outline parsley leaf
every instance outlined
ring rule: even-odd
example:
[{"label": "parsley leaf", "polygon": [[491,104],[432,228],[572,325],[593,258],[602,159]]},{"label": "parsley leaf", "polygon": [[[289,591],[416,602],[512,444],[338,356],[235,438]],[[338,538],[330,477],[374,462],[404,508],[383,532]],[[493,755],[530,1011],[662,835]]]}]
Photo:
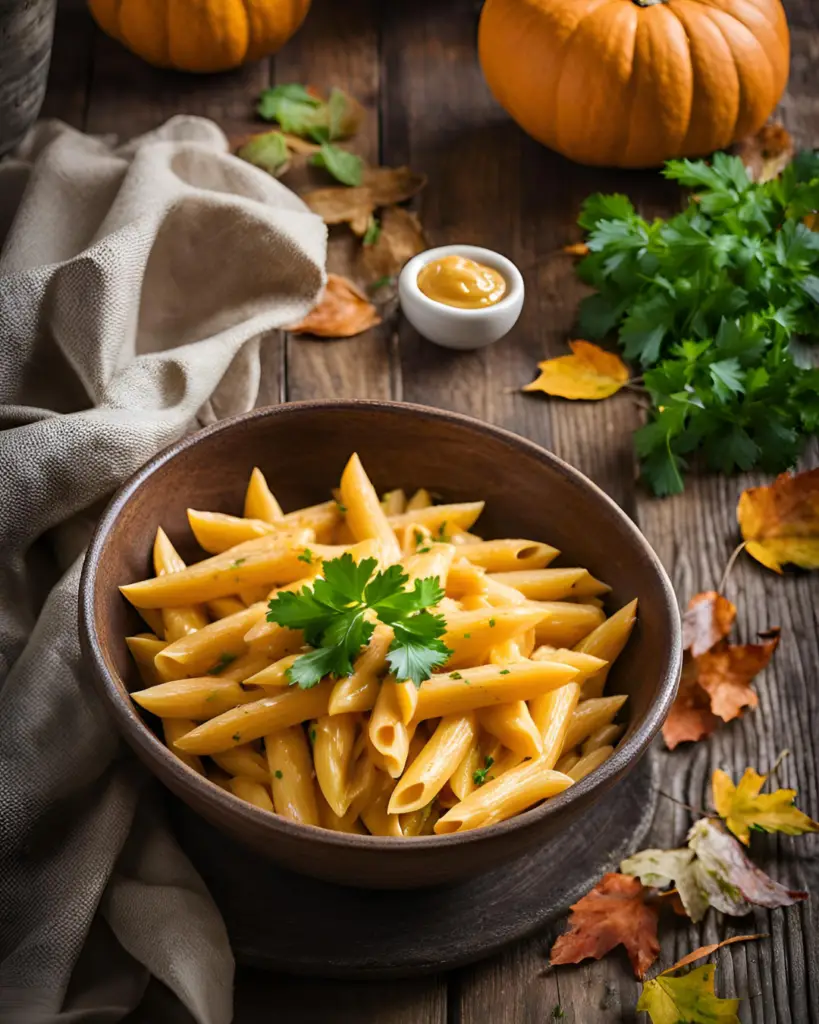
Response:
[{"label": "parsley leaf", "polygon": [[[316,166],[323,167],[337,180],[346,186],[357,186],[361,184],[363,171],[363,162],[362,158],[328,142],[322,142],[320,150],[310,158],[310,163]],[[373,244],[377,237],[372,242],[364,244]],[[367,232],[370,233],[370,227],[368,226]]]},{"label": "parsley leaf", "polygon": [[437,578],[418,579],[408,588],[409,579],[400,565],[392,565],[383,571],[377,571],[377,559],[369,558],[356,563],[348,552],[340,557],[323,563],[322,578],[296,592],[281,591],[269,602],[267,620],[289,628],[303,630],[307,643],[315,649],[296,659],[287,674],[290,683],[306,689],[316,685],[326,676],[339,677],[352,673],[352,661],[373,635],[375,618],[392,627],[394,635],[387,657],[391,672],[400,680],[412,680],[418,687],[434,668],[444,663],[451,652],[440,639],[446,628],[445,617],[428,611],[442,600],[444,593]]},{"label": "parsley leaf", "polygon": [[487,774],[495,762],[492,756],[486,755],[483,768],[476,769],[473,773],[473,782],[478,786],[484,785],[487,780]]},{"label": "parsley leaf", "polygon": [[703,464],[726,473],[757,468],[779,473],[796,463],[806,438],[819,432],[819,373],[803,340],[819,335],[819,236],[809,215],[819,207],[819,153],[802,153],[778,178],[762,183],[751,182],[739,158],[718,153],[710,161],[674,160],[666,164],[664,176],[695,192],[681,213],[667,219],[645,220],[623,195],[592,195],[584,202],[578,220],[587,233],[588,255],[578,264],[577,274],[596,291],[581,303],[579,319],[580,336],[597,339],[615,331],[626,356],[644,367],[643,381],[651,404],[647,424],[634,435],[644,481],[659,495],[681,492],[688,466]]}]

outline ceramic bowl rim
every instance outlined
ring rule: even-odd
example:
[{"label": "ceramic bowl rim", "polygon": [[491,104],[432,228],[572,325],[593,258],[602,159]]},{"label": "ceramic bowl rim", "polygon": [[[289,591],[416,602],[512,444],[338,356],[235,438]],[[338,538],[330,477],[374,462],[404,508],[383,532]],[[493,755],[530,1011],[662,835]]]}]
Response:
[{"label": "ceramic bowl rim", "polygon": [[[264,829],[272,837],[281,832],[291,838],[338,848],[391,852],[473,845],[532,827],[567,810],[597,788],[602,792],[645,753],[673,704],[680,673],[682,648],[680,619],[675,595],[669,579],[652,547],[625,512],[589,478],[541,446],[510,431],[463,414],[417,404],[379,400],[309,400],[259,408],[212,424],[166,447],[132,475],[115,493],[97,524],[84,561],[79,590],[79,630],[84,659],[121,734],[132,747],[142,749],[151,765],[158,762],[176,778],[182,788],[195,791],[222,817],[239,819],[255,830]],[[669,630],[666,667],[658,686],[658,694],[634,732],[600,767],[556,797],[501,823],[460,833],[405,838],[370,836],[342,833],[293,822],[257,808],[233,796],[183,764],[152,731],[131,702],[119,690],[127,686],[105,659],[94,614],[95,574],[112,527],[128,501],[158,469],[197,444],[249,421],[288,417],[294,413],[325,412],[349,413],[363,409],[384,411],[407,417],[408,423],[417,417],[456,424],[479,434],[491,436],[521,450],[588,491],[591,499],[608,506],[644,552],[660,583]]]}]

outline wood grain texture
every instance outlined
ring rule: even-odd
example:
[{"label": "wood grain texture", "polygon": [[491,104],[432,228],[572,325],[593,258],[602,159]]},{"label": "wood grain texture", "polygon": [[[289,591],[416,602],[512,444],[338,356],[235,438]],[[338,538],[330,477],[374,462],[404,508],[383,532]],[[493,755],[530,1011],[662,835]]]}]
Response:
[{"label": "wood grain texture", "polygon": [[[630,434],[640,414],[627,394],[596,405],[551,402],[514,391],[533,377],[537,360],[563,353],[581,291],[562,245],[578,238],[575,220],[579,201],[595,189],[628,192],[645,212],[668,212],[678,200],[676,191],[652,174],[595,171],[576,167],[539,147],[509,122],[487,93],[476,65],[474,43],[479,0],[336,3],[316,0],[305,26],[275,61],[275,79],[347,85],[369,106],[365,153],[391,164],[410,162],[432,179],[419,204],[432,244],[462,240],[499,248],[521,265],[529,292],[523,316],[511,337],[488,351],[458,355],[432,347],[398,324],[399,344],[387,328],[351,343],[289,341],[289,396],[393,395],[473,413],[513,429],[551,448],[594,478],[640,523],[671,573],[681,599],[716,583],[736,538],[734,506],[745,479],[706,478],[691,483],[685,496],[661,502],[648,498],[635,484]],[[548,1024],[553,1007],[562,1005],[567,1024],[642,1024],[634,1009],[639,988],[619,951],[599,963],[543,971],[549,947],[562,923],[500,956],[437,981],[348,984],[239,972],[236,1020],[251,1024],[274,1013],[277,1020],[381,1024]],[[689,803],[703,804],[712,768],[768,767],[783,746],[793,751],[780,772],[781,783],[800,787],[800,806],[819,817],[819,692],[815,579],[808,577],[778,579],[747,559],[740,559],[727,590],[740,607],[736,633],[745,640],[770,623],[783,626],[782,646],[758,685],[761,708],[698,746],[661,754],[665,790]],[[270,79],[267,62],[228,77],[197,78],[153,71],[109,41],[96,38],[82,0],[61,0],[50,87],[44,110],[78,126],[130,135],[182,110],[209,115],[240,132],[253,124],[248,99]],[[667,965],[701,942],[749,931],[771,932],[771,939],[753,946],[733,945],[718,953],[718,992],[741,997],[742,1024],[815,1024],[819,1019],[819,960],[816,911],[811,903],[735,921],[708,916],[701,929],[678,924],[663,929],[662,963]],[[819,145],[819,10],[811,0],[785,0],[792,33],[791,80],[779,111],[801,143]],[[754,836],[754,857],[776,877],[819,893],[819,839]],[[692,818],[686,810],[662,800],[650,839],[655,846],[680,843]],[[333,245],[333,269],[346,269],[345,256]],[[281,379],[275,376],[270,401],[281,393]]]}]

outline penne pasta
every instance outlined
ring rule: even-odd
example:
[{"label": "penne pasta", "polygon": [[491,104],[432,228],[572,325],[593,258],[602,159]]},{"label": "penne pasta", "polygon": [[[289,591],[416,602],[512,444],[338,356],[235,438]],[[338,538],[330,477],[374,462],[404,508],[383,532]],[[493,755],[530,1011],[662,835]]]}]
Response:
[{"label": "penne pasta", "polygon": [[354,454],[348,462],[342,474],[340,487],[342,503],[346,510],[345,514],[347,523],[354,538],[359,541],[370,539],[376,540],[380,545],[387,563],[400,561],[401,553],[394,531],[386,516],[371,482],[367,476],[358,456]]},{"label": "penne pasta", "polygon": [[389,523],[394,531],[411,524],[427,528],[436,540],[442,540],[449,536],[452,531],[469,529],[479,517],[484,507],[483,501],[456,504],[430,505],[423,508],[410,508],[401,515],[390,516]]},{"label": "penne pasta", "polygon": [[443,717],[431,737],[404,772],[393,791],[388,804],[388,813],[397,814],[417,811],[431,803],[449,779],[477,737],[477,723],[474,713]]},{"label": "penne pasta", "polygon": [[121,593],[136,607],[164,608],[191,602],[202,602],[235,594],[238,588],[263,583],[286,583],[299,578],[303,573],[304,564],[298,559],[308,545],[311,535],[306,531],[281,534],[275,534],[239,545],[178,572],[120,587]]},{"label": "penne pasta", "polygon": [[[202,605],[182,605],[161,610],[165,640],[171,642],[196,631],[207,625],[209,620]],[[160,576],[185,570],[186,565],[173,546],[166,534],[160,527],[156,532],[153,550],[153,562],[156,575]]]},{"label": "penne pasta", "polygon": [[608,593],[610,588],[595,578],[584,568],[543,568],[494,573],[490,575],[490,579],[516,590],[527,599],[542,601],[552,601],[570,598],[592,598]]},{"label": "penne pasta", "polygon": [[166,745],[186,765],[241,800],[295,822],[353,835],[405,838],[465,831],[498,823],[560,793],[604,763],[627,728],[615,720],[627,697],[601,695],[611,666],[627,642],[636,617],[636,600],[606,619],[602,600],[610,589],[583,567],[551,568],[557,549],[534,539],[483,539],[474,527],[485,505],[482,500],[435,505],[428,490],[389,489],[380,499],[357,454],[350,456],[332,500],[284,513],[259,467],[252,469],[240,515],[188,508],[190,531],[206,555],[187,566],[160,526],[154,535],[153,577],[119,588],[152,630],[126,639],[143,685],[131,695],[136,705],[160,718]]},{"label": "penne pasta", "polygon": [[264,743],[271,782],[274,806],[277,814],[301,824],[320,825],[317,795],[312,776],[312,766],[309,746],[302,727],[296,724],[266,735]]},{"label": "penne pasta", "polygon": [[230,778],[227,783],[230,791],[239,798],[263,810],[272,812],[274,808],[268,789],[254,780],[241,776]]},{"label": "penne pasta", "polygon": [[232,776],[243,776],[269,788],[271,780],[267,762],[249,743],[230,750],[212,755],[213,760],[223,771]]},{"label": "penne pasta", "polygon": [[260,520],[272,524],[279,522],[283,517],[283,512],[278,502],[270,490],[264,475],[258,468],[253,468],[245,495],[243,515],[247,518]]},{"label": "penne pasta", "polygon": [[578,782],[604,763],[613,752],[614,747],[605,745],[596,748],[595,750],[583,756],[569,769],[568,774],[574,782]]},{"label": "penne pasta", "polygon": [[592,605],[550,601],[548,602],[531,602],[526,607],[536,607],[544,613],[535,628],[536,644],[545,644],[567,648],[573,647],[605,620],[604,612]]},{"label": "penne pasta", "polygon": [[555,548],[543,543],[520,539],[516,540],[491,540],[463,546],[462,550],[464,555],[473,565],[484,568],[490,573],[504,572],[521,569],[531,569],[542,568],[549,564],[559,553]]},{"label": "penne pasta", "polygon": [[131,693],[131,698],[142,707],[161,718],[183,718],[201,721],[216,717],[241,705],[257,700],[259,691],[244,690],[238,682],[225,681],[213,676],[204,676],[163,682],[147,689]]},{"label": "penne pasta", "polygon": [[570,777],[545,767],[539,759],[524,762],[478,788],[439,819],[435,826],[435,834],[448,834],[460,832],[506,820],[546,798],[557,795],[573,783]]},{"label": "penne pasta", "polygon": [[577,671],[569,666],[553,663],[527,661],[505,666],[487,665],[466,670],[435,675],[421,686],[414,720],[419,721],[464,712],[517,700],[527,700],[572,681]]},{"label": "penne pasta", "polygon": [[326,801],[335,814],[341,818],[347,812],[352,798],[349,775],[359,719],[356,714],[325,715],[316,720],[311,729],[313,749],[313,760],[318,785]]},{"label": "penne pasta", "polygon": [[610,666],[622,651],[628,641],[636,619],[637,603],[635,599],[599,625],[576,645],[578,650],[601,658],[609,664],[585,682],[583,694],[583,698],[599,697],[603,691]]},{"label": "penne pasta", "polygon": [[182,762],[199,774],[204,776],[204,770],[201,759],[195,755],[188,754],[176,746],[176,740],[194,728],[196,724],[193,720],[182,718],[162,719],[163,734],[166,744]]},{"label": "penne pasta", "polygon": [[[519,700],[510,703],[482,709],[478,714],[478,719],[482,728],[491,735],[495,737],[507,748],[522,757],[537,757],[542,753],[543,745],[540,731],[536,725],[525,701]],[[546,698],[536,698],[541,701]]]},{"label": "penne pasta", "polygon": [[564,751],[568,751],[582,743],[594,733],[605,726],[609,725],[627,700],[627,695],[617,695],[609,697],[593,698],[581,701],[574,711],[564,741]]},{"label": "penne pasta", "polygon": [[328,681],[308,690],[290,688],[277,695],[254,700],[226,711],[204,723],[178,741],[181,748],[191,753],[204,754],[218,753],[319,716],[326,713],[332,684]]}]

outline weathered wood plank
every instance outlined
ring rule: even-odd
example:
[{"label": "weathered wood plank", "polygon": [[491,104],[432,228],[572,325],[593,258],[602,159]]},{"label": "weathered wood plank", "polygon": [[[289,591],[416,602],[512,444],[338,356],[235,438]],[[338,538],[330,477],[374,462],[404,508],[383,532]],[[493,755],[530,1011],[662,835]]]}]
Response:
[{"label": "weathered wood plank", "polygon": [[[344,88],[366,107],[365,123],[350,146],[371,164],[379,164],[379,132],[378,99],[380,76],[378,53],[378,3],[373,0],[352,0],[343,4],[314,3],[304,27],[275,59],[275,78],[278,83],[295,82],[308,83],[327,93],[334,86]],[[386,323],[353,339],[338,341],[324,341],[302,336],[289,336],[287,342],[287,398],[293,400],[316,398],[391,398],[390,353],[391,326]],[[329,271],[352,277],[355,257],[361,243],[345,225],[330,230],[328,258]],[[300,192],[334,183],[323,170],[304,168],[289,172],[284,182]]]}]

